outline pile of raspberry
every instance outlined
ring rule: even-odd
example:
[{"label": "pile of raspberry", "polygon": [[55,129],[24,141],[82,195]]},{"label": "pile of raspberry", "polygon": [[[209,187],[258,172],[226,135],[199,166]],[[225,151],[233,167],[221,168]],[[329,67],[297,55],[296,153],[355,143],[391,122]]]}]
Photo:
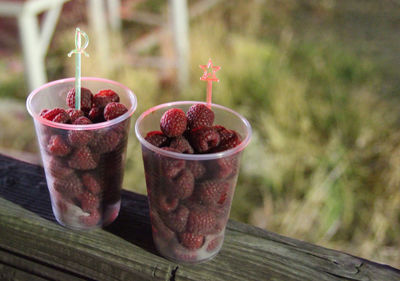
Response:
[{"label": "pile of raspberry", "polygon": [[[99,224],[104,217],[107,205],[119,202],[119,191],[122,182],[123,168],[122,156],[127,138],[126,134],[128,122],[126,121],[105,128],[93,130],[65,130],[43,125],[40,128],[42,137],[40,141],[42,149],[46,154],[44,161],[51,176],[56,200],[56,204],[61,216],[69,214],[68,206],[71,204],[81,209],[78,221],[85,227],[90,227]],[[71,89],[67,94],[66,101],[68,109],[58,108],[41,110],[40,116],[53,122],[76,125],[85,125],[102,122],[114,119],[127,112],[127,108],[121,103],[118,94],[111,90],[102,90],[93,95],[89,89],[81,87],[81,110],[75,109],[75,89]]]},{"label": "pile of raspberry", "polygon": [[[174,259],[188,261],[194,261],[206,258],[219,250],[223,240],[223,233],[228,217],[238,169],[238,154],[227,157],[201,161],[185,160],[165,156],[145,150],[143,155],[145,168],[146,181],[150,203],[153,235],[160,252]],[[220,125],[214,125],[214,112],[203,104],[198,103],[191,106],[186,113],[182,110],[177,108],[170,109],[163,114],[160,121],[160,131],[150,131],[145,138],[151,144],[167,151],[189,154],[200,154],[221,152],[235,147],[241,143],[241,137],[236,131],[227,129]]]}]

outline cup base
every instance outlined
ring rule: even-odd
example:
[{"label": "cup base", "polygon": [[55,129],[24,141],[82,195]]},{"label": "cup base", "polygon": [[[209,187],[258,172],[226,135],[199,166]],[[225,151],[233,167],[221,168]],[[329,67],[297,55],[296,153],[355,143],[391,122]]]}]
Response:
[{"label": "cup base", "polygon": [[69,211],[63,213],[58,211],[53,205],[53,213],[58,223],[64,227],[75,230],[89,230],[104,227],[112,223],[118,216],[120,210],[121,200],[120,200],[114,204],[107,206],[104,210],[102,216],[97,223],[93,224],[88,223],[84,218],[88,218],[88,214],[83,212],[79,207],[73,205],[69,206]]},{"label": "cup base", "polygon": [[212,240],[216,237],[222,237],[224,236],[214,236],[210,239],[207,239],[204,246],[196,250],[189,250],[178,244],[176,237],[166,243],[163,239],[158,237],[153,234],[153,240],[155,244],[157,250],[160,255],[167,259],[176,263],[183,264],[192,264],[190,265],[206,262],[214,258],[220,251],[222,247],[223,243],[223,238],[220,238],[217,245],[212,250],[208,249],[208,246]]}]

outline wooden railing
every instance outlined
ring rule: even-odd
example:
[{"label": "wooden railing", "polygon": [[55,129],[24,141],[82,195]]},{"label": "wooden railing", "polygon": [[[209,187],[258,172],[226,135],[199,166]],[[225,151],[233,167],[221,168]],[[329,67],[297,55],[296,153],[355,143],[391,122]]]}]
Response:
[{"label": "wooden railing", "polygon": [[146,196],[126,191],[122,192],[122,209],[116,221],[107,228],[87,232],[70,230],[59,225],[53,217],[49,196],[42,167],[26,163],[0,154],[0,280],[168,280],[286,280],[368,280],[395,281],[400,280],[400,270],[343,253],[275,234],[252,226],[234,221],[229,221],[222,251],[212,260],[198,265],[181,265],[167,260],[158,255],[153,244]]}]

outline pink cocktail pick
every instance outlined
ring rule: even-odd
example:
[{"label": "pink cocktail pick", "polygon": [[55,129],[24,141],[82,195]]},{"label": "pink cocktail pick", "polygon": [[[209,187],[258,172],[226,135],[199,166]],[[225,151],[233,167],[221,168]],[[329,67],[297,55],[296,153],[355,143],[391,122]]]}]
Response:
[{"label": "pink cocktail pick", "polygon": [[210,58],[207,65],[200,65],[199,67],[204,70],[203,74],[200,78],[200,80],[205,81],[207,81],[207,98],[206,100],[208,108],[211,108],[212,96],[212,82],[217,81],[215,82],[219,82],[219,80],[216,76],[215,73],[221,69],[221,67],[219,66],[213,66],[211,58]]}]

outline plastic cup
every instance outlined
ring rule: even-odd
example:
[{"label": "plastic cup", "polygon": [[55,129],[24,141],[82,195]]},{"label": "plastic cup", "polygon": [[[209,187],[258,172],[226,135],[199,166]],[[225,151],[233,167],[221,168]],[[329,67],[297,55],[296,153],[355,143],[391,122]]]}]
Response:
[{"label": "plastic cup", "polygon": [[[127,107],[128,111],[122,115],[110,121],[85,125],[77,125],[57,123],[40,117],[40,112],[44,109],[52,109],[57,107],[67,109],[66,99],[67,93],[70,89],[74,88],[75,78],[69,78],[50,82],[31,92],[27,99],[27,109],[33,118],[50,195],[53,212],[57,221],[63,226],[74,229],[90,229],[104,226],[113,222],[118,215],[120,208],[120,194],[123,178],[130,119],[136,108],[137,104],[136,97],[131,90],[119,83],[101,78],[82,77],[82,87],[87,88],[94,94],[103,89],[111,89],[119,95],[121,103]],[[53,142],[59,142],[63,144],[60,149],[50,149]]]},{"label": "plastic cup", "polygon": [[179,108],[186,112],[190,106],[201,102],[187,101],[162,104],[151,108],[143,113],[136,121],[135,132],[141,144],[149,203],[153,238],[156,247],[162,256],[179,263],[197,263],[206,261],[217,255],[223,244],[225,230],[229,215],[233,196],[238,174],[241,153],[248,144],[251,136],[251,127],[248,121],[242,116],[230,109],[216,104],[211,105],[215,115],[214,125],[221,125],[228,129],[237,131],[242,136],[242,142],[232,149],[217,153],[203,154],[184,154],[164,150],[153,145],[145,140],[146,134],[151,131],[160,130],[160,119],[164,112],[172,108]]}]

